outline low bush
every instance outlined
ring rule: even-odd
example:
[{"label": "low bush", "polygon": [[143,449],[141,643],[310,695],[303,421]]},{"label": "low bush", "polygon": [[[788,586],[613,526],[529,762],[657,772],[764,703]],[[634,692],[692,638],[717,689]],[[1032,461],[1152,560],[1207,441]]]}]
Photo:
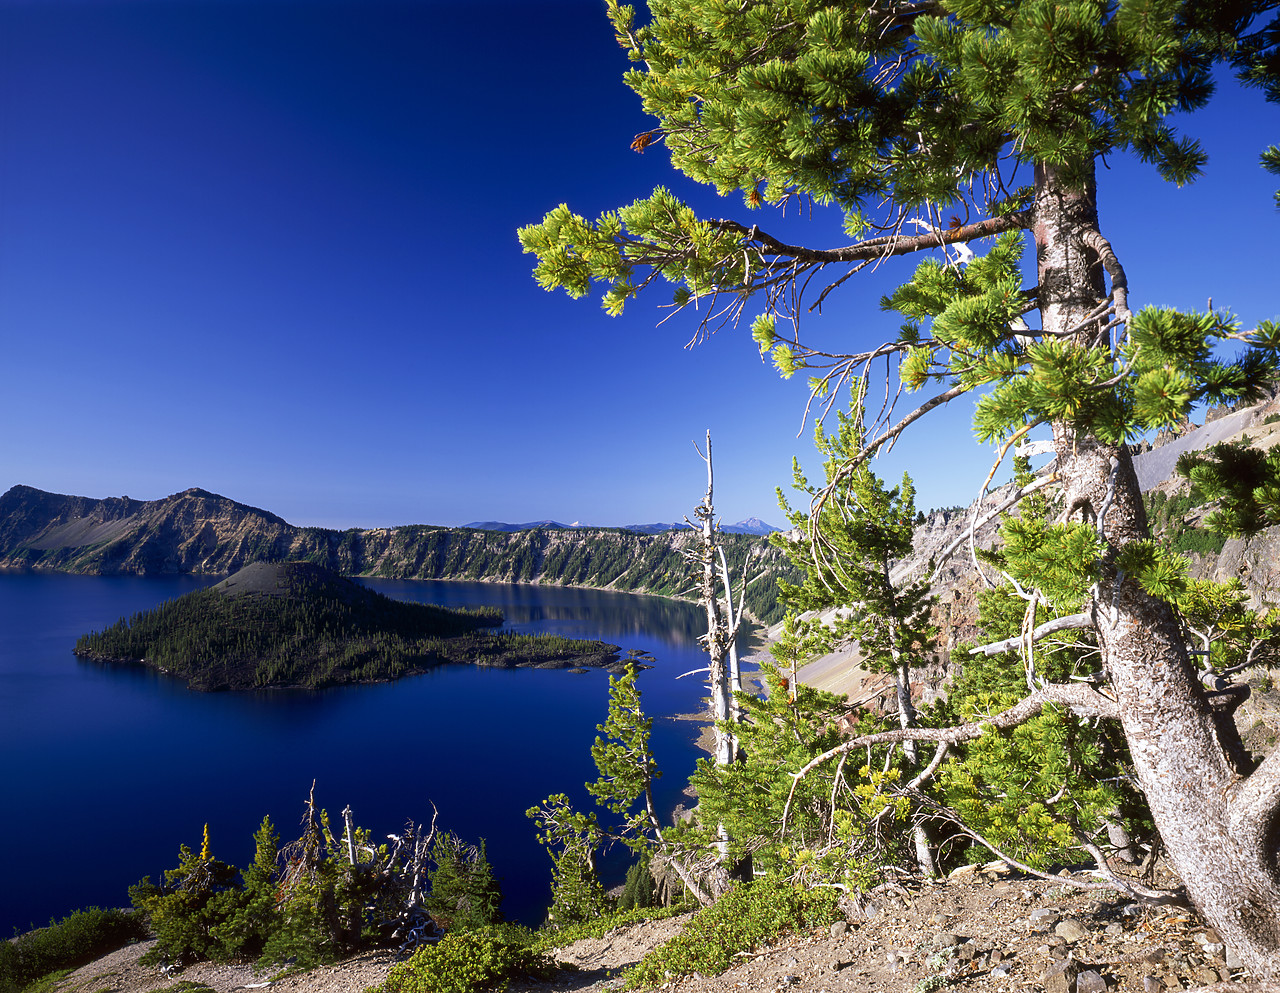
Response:
[{"label": "low bush", "polygon": [[681,933],[651,952],[626,975],[627,987],[651,987],[672,978],[693,974],[718,975],[730,966],[736,953],[748,951],[787,933],[828,926],[842,917],[837,906],[839,892],[833,888],[810,889],[777,880],[759,880],[727,892],[718,902],[695,913]]},{"label": "low bush", "polygon": [[0,941],[0,993],[20,990],[36,980],[52,972],[76,968],[116,949],[146,936],[146,920],[144,916],[123,910],[92,907],[73,912],[59,922],[51,921],[49,926],[23,934],[14,942]]},{"label": "low bush", "polygon": [[22,989],[22,993],[53,993],[62,982],[73,973],[73,969],[62,969],[53,971],[29,984]]},{"label": "low bush", "polygon": [[469,993],[482,989],[504,990],[511,979],[525,975],[547,980],[554,968],[533,946],[533,934],[525,929],[512,926],[492,925],[471,930],[449,933],[438,944],[423,946],[407,961],[393,967],[378,993]]}]

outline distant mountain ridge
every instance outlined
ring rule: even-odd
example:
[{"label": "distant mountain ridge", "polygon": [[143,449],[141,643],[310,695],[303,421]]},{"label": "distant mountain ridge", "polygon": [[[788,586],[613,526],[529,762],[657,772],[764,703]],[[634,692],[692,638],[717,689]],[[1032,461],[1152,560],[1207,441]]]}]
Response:
[{"label": "distant mountain ridge", "polygon": [[[311,562],[347,576],[515,582],[578,586],[682,597],[694,586],[685,550],[698,538],[689,528],[646,534],[621,529],[542,527],[514,531],[417,525],[389,528],[335,530],[293,526],[274,514],[195,487],[153,502],[120,497],[102,499],[55,494],[19,484],[0,496],[0,568],[45,570],[104,575],[204,574],[229,575],[254,562]],[[768,624],[778,620],[777,579],[799,580],[784,555],[756,534],[725,533],[722,541],[734,575],[741,575],[749,560],[749,577],[761,576],[748,589],[747,608],[757,620]]]},{"label": "distant mountain ridge", "polygon": [[[469,523],[462,526],[469,529],[508,532],[514,532],[541,528],[562,529],[578,529],[594,527],[588,525],[559,523],[552,519],[519,524],[491,521]],[[755,517],[751,517],[735,524],[721,525],[720,530],[725,533],[750,534],[764,536],[782,530]],[[657,534],[669,531],[685,530],[692,526],[686,522],[673,523],[631,524],[622,526],[619,530],[632,531],[643,534]]]}]

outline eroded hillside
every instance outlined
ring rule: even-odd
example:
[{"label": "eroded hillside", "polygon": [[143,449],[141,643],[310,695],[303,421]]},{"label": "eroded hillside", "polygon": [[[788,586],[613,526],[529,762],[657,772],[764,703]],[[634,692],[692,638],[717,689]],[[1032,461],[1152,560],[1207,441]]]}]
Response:
[{"label": "eroded hillside", "polygon": [[[510,582],[581,586],[671,596],[683,596],[693,585],[686,552],[698,536],[690,530],[645,534],[626,530],[537,528],[513,532],[419,525],[347,531],[295,527],[275,515],[196,488],[160,500],[143,502],[124,497],[100,499],[54,494],[17,485],[0,497],[0,568],[53,570],[96,575],[230,574],[253,562],[307,561],[353,576]],[[777,620],[777,579],[795,577],[784,556],[760,536],[726,533],[720,538],[733,573],[755,579],[748,590],[747,609],[764,624]]]}]

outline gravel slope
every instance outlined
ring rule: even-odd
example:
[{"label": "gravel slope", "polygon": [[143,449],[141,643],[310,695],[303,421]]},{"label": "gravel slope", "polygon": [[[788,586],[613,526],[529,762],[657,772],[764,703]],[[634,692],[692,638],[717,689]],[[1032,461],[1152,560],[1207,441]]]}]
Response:
[{"label": "gravel slope", "polygon": [[[1087,875],[1035,880],[1008,873],[1000,863],[958,871],[951,880],[884,889],[849,910],[847,921],[739,955],[740,963],[719,976],[676,979],[660,988],[685,993],[737,993],[742,990],[871,993],[921,993],[946,988],[973,993],[1013,993],[1027,989],[1069,993],[1059,976],[1071,972],[1071,993],[1154,993],[1222,983],[1245,978],[1230,952],[1188,909],[1139,905],[1112,890],[1079,891],[1068,886],[1069,879],[1088,881]],[[77,971],[58,987],[64,993],[158,993],[181,981],[202,984],[219,993],[258,988],[305,993],[359,993],[382,981],[394,960],[390,952],[370,953],[270,984],[270,975],[246,966],[198,964],[170,977],[136,964],[148,942],[113,953]],[[622,929],[598,940],[581,941],[558,951],[558,960],[568,967],[547,983],[512,983],[508,993],[601,993],[617,983],[612,976],[679,931],[682,917]]]},{"label": "gravel slope", "polygon": [[1161,446],[1135,456],[1133,462],[1140,488],[1145,492],[1174,476],[1177,458],[1186,451],[1197,451],[1222,442],[1253,426],[1261,420],[1263,412],[1270,409],[1271,404],[1262,404],[1233,413],[1203,426]]}]

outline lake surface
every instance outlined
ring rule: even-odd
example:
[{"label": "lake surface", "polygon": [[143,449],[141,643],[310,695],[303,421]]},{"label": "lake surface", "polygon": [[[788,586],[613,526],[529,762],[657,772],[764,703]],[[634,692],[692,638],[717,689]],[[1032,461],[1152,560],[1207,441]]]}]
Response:
[{"label": "lake surface", "polygon": [[[537,925],[549,899],[550,862],[524,812],[552,792],[566,792],[585,809],[591,802],[582,785],[596,774],[588,751],[607,712],[607,673],[444,666],[398,682],[318,691],[284,690],[204,694],[141,667],[104,666],[75,659],[71,650],[78,635],[217,581],[217,577],[89,577],[55,574],[0,574],[0,904],[0,937],[87,905],[124,906],[128,884],[176,866],[179,844],[197,847],[208,821],[214,855],[242,867],[253,859],[252,833],[269,814],[283,843],[294,838],[313,779],[318,803],[336,816],[349,803],[358,823],[378,837],[430,819],[433,801],[442,827],[473,843],[483,837],[504,893],[506,917]],[[658,785],[660,807],[673,809],[696,759],[696,724],[669,716],[697,711],[705,691],[699,677],[674,678],[706,663],[696,641],[702,616],[696,606],[661,599],[596,591],[495,584],[370,580],[365,584],[395,598],[455,606],[492,605],[503,609],[509,629],[603,640],[653,653],[659,664],[639,677],[646,712],[655,719],[653,746],[665,777]]]}]

